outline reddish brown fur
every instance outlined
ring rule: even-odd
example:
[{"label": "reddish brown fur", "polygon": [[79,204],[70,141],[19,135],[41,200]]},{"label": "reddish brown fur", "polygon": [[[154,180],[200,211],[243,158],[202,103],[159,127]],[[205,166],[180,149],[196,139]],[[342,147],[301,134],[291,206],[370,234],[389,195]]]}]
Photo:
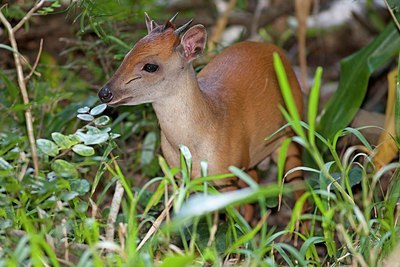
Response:
[{"label": "reddish brown fur", "polygon": [[[302,95],[296,78],[289,63],[278,48],[272,45],[252,42],[244,42],[233,45],[214,58],[196,77],[188,57],[182,50],[181,38],[174,34],[173,27],[163,31],[156,27],[150,34],[139,41],[127,56],[119,69],[107,85],[113,93],[114,97],[110,103],[114,105],[152,102],[160,123],[163,153],[170,165],[179,166],[179,144],[188,146],[193,156],[193,177],[200,176],[200,160],[208,160],[210,174],[226,173],[231,165],[246,169],[252,168],[278,148],[284,135],[277,136],[273,142],[264,142],[265,138],[282,126],[285,122],[278,107],[283,104],[281,95],[273,65],[273,52],[278,52],[284,64],[299,111],[302,112]],[[141,68],[148,61],[155,61],[161,68],[154,74],[145,73]],[[202,28],[198,27],[186,38],[192,38],[202,32]],[[188,45],[205,42],[205,37],[201,36]],[[298,149],[294,146],[291,150],[294,156],[299,155]],[[297,159],[290,164],[289,168],[299,164]],[[198,47],[188,47],[189,51],[197,51]],[[132,78],[139,77],[136,81]]]}]

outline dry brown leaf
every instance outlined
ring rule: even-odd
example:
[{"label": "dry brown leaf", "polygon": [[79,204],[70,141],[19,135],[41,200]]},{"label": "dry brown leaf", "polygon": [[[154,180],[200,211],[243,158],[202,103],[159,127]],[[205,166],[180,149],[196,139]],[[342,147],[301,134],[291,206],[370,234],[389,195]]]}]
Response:
[{"label": "dry brown leaf", "polygon": [[376,149],[376,153],[374,157],[373,161],[377,169],[379,169],[390,162],[398,156],[398,148],[393,138],[395,135],[395,128],[394,107],[396,96],[396,81],[397,69],[393,69],[388,75],[388,95],[385,115],[385,119],[384,130],[380,136],[378,143],[378,147]]}]

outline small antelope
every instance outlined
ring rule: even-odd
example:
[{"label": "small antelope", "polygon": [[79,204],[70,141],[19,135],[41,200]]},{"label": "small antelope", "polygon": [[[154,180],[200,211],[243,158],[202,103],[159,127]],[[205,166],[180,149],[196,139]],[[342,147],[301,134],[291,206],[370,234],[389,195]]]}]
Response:
[{"label": "small antelope", "polygon": [[[227,48],[210,62],[196,75],[191,62],[202,54],[206,46],[207,34],[204,25],[195,25],[189,29],[190,21],[177,29],[173,23],[173,18],[167,21],[165,25],[159,25],[146,14],[147,35],[140,40],[125,57],[121,65],[113,76],[98,94],[102,102],[112,106],[125,105],[136,105],[144,103],[152,103],[161,127],[161,145],[164,156],[171,166],[179,166],[180,159],[179,150],[180,143],[186,145],[192,153],[193,161],[193,177],[200,177],[200,160],[206,160],[209,166],[208,173],[213,174],[227,173],[230,165],[250,170],[280,147],[281,141],[291,133],[286,132],[278,136],[272,141],[267,142],[263,140],[286,123],[278,107],[284,105],[273,65],[273,53],[278,52],[284,64],[297,105],[298,111],[302,111],[302,94],[296,77],[288,61],[276,46],[254,42],[241,42]],[[294,145],[289,149],[286,170],[300,164],[298,148]],[[233,178],[226,181],[219,181],[217,186],[230,190],[235,186]]]}]

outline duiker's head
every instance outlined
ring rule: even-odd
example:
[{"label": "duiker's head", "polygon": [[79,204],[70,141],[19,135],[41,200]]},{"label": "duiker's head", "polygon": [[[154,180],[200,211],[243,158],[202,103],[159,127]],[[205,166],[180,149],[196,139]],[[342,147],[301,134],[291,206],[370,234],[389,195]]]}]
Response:
[{"label": "duiker's head", "polygon": [[189,66],[192,60],[202,53],[205,46],[207,35],[205,28],[201,25],[196,25],[188,29],[190,21],[181,27],[176,29],[173,23],[175,16],[164,25],[158,25],[146,15],[146,23],[148,31],[148,35],[138,41],[132,49],[125,57],[122,63],[114,75],[103,88],[99,91],[98,95],[101,101],[113,106],[122,105],[134,105],[144,103],[151,103],[171,94],[173,94],[176,87],[176,83]]}]

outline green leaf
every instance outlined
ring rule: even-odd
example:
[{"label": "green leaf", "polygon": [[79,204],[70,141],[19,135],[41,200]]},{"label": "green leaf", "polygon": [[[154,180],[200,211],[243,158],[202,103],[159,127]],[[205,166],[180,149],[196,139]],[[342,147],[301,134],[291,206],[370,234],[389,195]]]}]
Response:
[{"label": "green leaf", "polygon": [[[300,117],[295,100],[294,100],[291,88],[286,74],[285,69],[278,53],[274,51],[273,57],[273,61],[274,67],[277,77],[281,91],[281,93],[288,111],[288,114],[284,115],[288,122],[290,122],[292,127],[296,134],[305,139],[305,135],[300,123],[301,120]],[[283,109],[281,107],[281,112]],[[290,121],[289,117],[292,119]]]},{"label": "green leaf", "polygon": [[318,110],[318,105],[320,88],[322,72],[322,68],[318,67],[316,71],[315,77],[314,84],[312,87],[309,97],[308,110],[308,123],[309,127],[308,132],[308,137],[311,144],[314,145],[315,143],[315,126]]},{"label": "green leaf", "polygon": [[74,165],[64,160],[58,159],[57,158],[51,165],[52,170],[58,175],[64,178],[76,179],[79,175]]},{"label": "green leaf", "polygon": [[185,255],[176,255],[168,256],[164,259],[163,263],[158,266],[162,267],[179,267],[190,266],[192,265],[194,260],[194,256],[192,255],[187,255],[183,254]]},{"label": "green leaf", "polygon": [[40,151],[45,154],[53,157],[57,155],[58,153],[58,146],[53,142],[49,140],[45,139],[38,139],[37,141],[36,139],[37,146]]},{"label": "green leaf", "polygon": [[82,120],[85,121],[93,121],[94,119],[95,118],[91,115],[87,114],[78,114],[77,117]]},{"label": "green leaf", "polygon": [[107,107],[107,105],[105,104],[101,104],[97,106],[93,108],[92,108],[89,114],[93,116],[95,116],[101,114]]},{"label": "green leaf", "polygon": [[69,201],[73,199],[79,195],[78,192],[73,191],[69,191],[67,192],[63,192],[60,196],[60,198],[64,201]]},{"label": "green leaf", "polygon": [[2,71],[0,71],[0,79],[3,84],[4,84],[7,91],[9,93],[10,99],[12,99],[11,103],[7,98],[1,100],[6,102],[7,106],[12,106],[16,104],[16,103],[20,103],[19,99],[19,89],[16,83],[12,82],[8,76]]},{"label": "green leaf", "polygon": [[156,144],[157,138],[155,133],[153,132],[149,132],[145,137],[142,149],[141,158],[141,164],[142,166],[150,164],[153,159],[154,159],[154,155]]},{"label": "green leaf", "polygon": [[68,135],[68,137],[70,141],[72,144],[73,145],[77,144],[82,141],[80,139],[76,134],[70,134],[72,135]]},{"label": "green leaf", "polygon": [[319,124],[317,128],[319,133],[328,139],[332,138],[338,130],[342,129],[348,125],[354,117],[361,105],[367,91],[368,81],[371,74],[390,60],[393,56],[399,52],[400,42],[400,35],[393,23],[390,23],[382,33],[373,41],[370,44],[354,54],[341,61],[341,75],[338,89],[326,105]]},{"label": "green leaf", "polygon": [[361,168],[359,167],[354,167],[349,171],[348,175],[350,183],[351,188],[352,187],[360,183],[362,179],[363,175],[363,172]]},{"label": "green leaf", "polygon": [[106,142],[109,138],[109,137],[108,133],[90,134],[86,134],[82,132],[77,132],[76,134],[82,142],[84,142],[85,145],[91,145],[100,144]]},{"label": "green leaf", "polygon": [[91,135],[94,134],[98,134],[102,133],[102,129],[101,131],[99,128],[92,126],[88,125],[84,127],[87,129],[87,134]]},{"label": "green leaf", "polygon": [[0,169],[5,170],[11,170],[12,168],[12,167],[4,158],[0,157]]},{"label": "green leaf", "polygon": [[87,180],[83,179],[77,179],[79,180],[74,180],[70,182],[71,191],[73,191],[79,193],[79,195],[82,195],[88,192],[89,192],[90,188],[90,184]]},{"label": "green leaf", "polygon": [[57,132],[53,132],[52,134],[52,138],[57,145],[62,149],[67,149],[71,147],[74,143],[69,137]]},{"label": "green leaf", "polygon": [[82,156],[91,156],[95,154],[95,150],[92,147],[81,144],[78,144],[74,146],[73,145],[72,149],[74,152]]},{"label": "green leaf", "polygon": [[94,122],[96,126],[104,126],[108,124],[110,120],[110,118],[108,116],[104,115],[100,117],[95,119]]},{"label": "green leaf", "polygon": [[84,114],[89,112],[90,108],[86,106],[82,108],[80,108],[76,111],[81,114]]}]

